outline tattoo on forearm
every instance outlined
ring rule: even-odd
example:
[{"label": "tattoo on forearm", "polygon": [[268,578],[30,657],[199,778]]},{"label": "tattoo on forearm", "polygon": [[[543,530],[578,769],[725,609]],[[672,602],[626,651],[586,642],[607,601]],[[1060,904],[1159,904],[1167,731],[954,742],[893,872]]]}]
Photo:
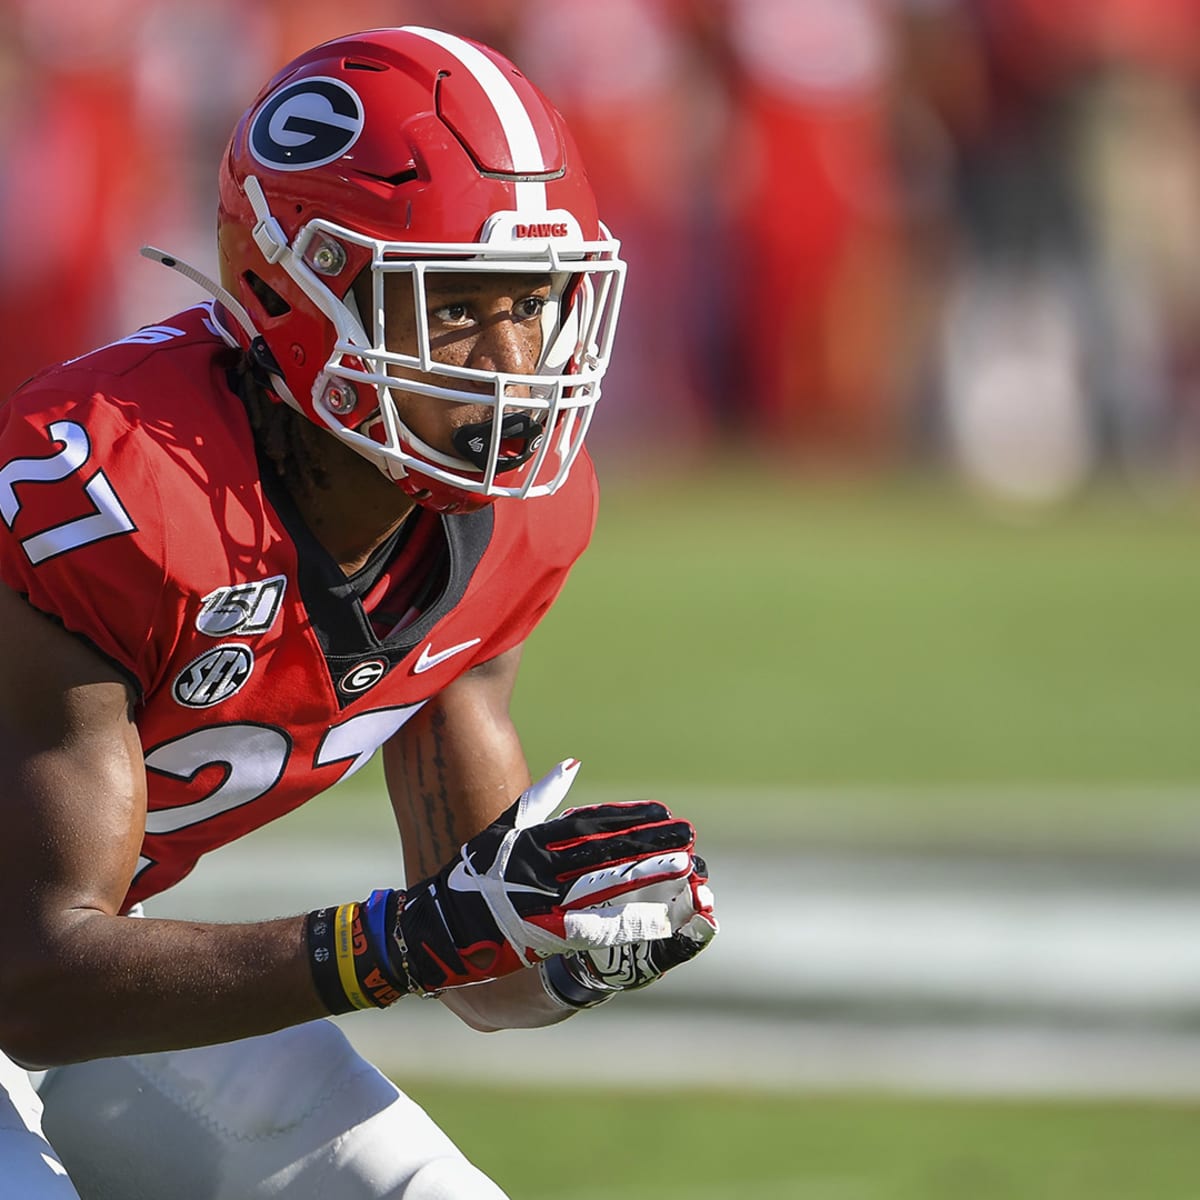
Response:
[{"label": "tattoo on forearm", "polygon": [[446,754],[447,717],[439,709],[432,713],[430,731],[432,776],[429,806],[427,810],[427,824],[435,857],[438,865],[445,862],[461,840],[456,835],[452,806],[450,802],[450,784]]},{"label": "tattoo on forearm", "polygon": [[419,868],[424,874],[436,871],[447,861],[459,844],[450,803],[450,785],[446,755],[446,716],[435,710],[430,715],[429,727],[411,740],[408,747],[411,758],[405,773],[404,801],[413,825],[418,831],[419,847],[418,852]]}]

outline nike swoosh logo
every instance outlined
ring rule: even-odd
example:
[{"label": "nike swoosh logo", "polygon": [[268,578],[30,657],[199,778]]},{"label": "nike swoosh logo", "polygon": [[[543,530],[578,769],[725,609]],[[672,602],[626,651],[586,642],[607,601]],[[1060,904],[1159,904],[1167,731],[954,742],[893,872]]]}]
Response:
[{"label": "nike swoosh logo", "polygon": [[447,648],[436,653],[431,653],[432,644],[427,644],[422,650],[416,662],[411,669],[412,673],[417,674],[430,670],[458,654],[473,647],[481,642],[481,638],[477,637],[471,640]]},{"label": "nike swoosh logo", "polygon": [[[464,863],[460,858],[447,877],[447,885],[450,889],[461,892],[478,894],[481,890],[475,878]],[[504,887],[505,893],[527,893],[554,897],[558,892],[531,885],[524,885],[505,880]]]},{"label": "nike swoosh logo", "polygon": [[447,878],[447,886],[453,890],[461,892],[478,892],[478,887],[461,859],[454,866]]}]

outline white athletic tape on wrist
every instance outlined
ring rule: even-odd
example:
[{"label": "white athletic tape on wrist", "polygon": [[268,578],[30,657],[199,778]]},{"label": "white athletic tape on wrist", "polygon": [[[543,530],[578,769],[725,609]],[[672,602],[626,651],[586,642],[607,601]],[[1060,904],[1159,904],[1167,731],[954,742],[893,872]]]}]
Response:
[{"label": "white athletic tape on wrist", "polygon": [[672,928],[666,904],[632,903],[584,910],[567,914],[564,921],[564,931],[570,948],[576,950],[602,949],[634,942],[660,940],[671,936]]}]

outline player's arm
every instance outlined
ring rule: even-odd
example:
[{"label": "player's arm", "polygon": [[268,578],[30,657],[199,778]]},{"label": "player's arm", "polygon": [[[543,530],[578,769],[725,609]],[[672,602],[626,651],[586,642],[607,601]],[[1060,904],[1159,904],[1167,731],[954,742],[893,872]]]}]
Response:
[{"label": "player's arm", "polygon": [[[520,658],[519,647],[468,672],[429,703],[393,737],[384,749],[385,774],[403,841],[408,878],[423,878],[461,842],[475,837],[509,807],[510,798],[523,793],[522,803],[547,804],[552,810],[568,789],[575,770],[553,772],[531,788],[529,771],[509,709]],[[610,897],[615,902],[654,902],[666,913],[666,926],[645,937],[636,936],[585,952],[541,953],[537,970],[515,972],[481,986],[442,992],[442,1001],[470,1026],[483,1031],[552,1024],[619,991],[644,985],[701,950],[716,930],[704,867],[689,841],[685,852],[677,847],[659,858],[639,847],[635,854],[612,853],[609,875],[592,883],[603,905],[616,877],[624,894]],[[645,813],[646,828],[676,823],[660,804],[606,805],[571,812],[605,812],[609,820],[626,820],[631,813]],[[580,888],[579,868],[558,874],[568,887]],[[454,969],[459,976],[470,969],[459,962]],[[440,903],[447,900],[446,882],[444,878]]]},{"label": "player's arm", "polygon": [[[638,890],[642,868],[657,880],[685,872],[695,831],[657,806],[596,807],[556,820],[527,821],[529,803],[520,800],[432,877],[339,906],[332,921],[323,912],[263,923],[220,925],[124,917],[118,914],[137,864],[146,812],[145,772],[127,682],[106,660],[6,589],[0,587],[0,625],[8,640],[0,665],[0,987],[0,1049],[27,1065],[37,1066],[240,1039],[325,1015],[515,972],[549,954],[670,935],[666,906],[635,902],[597,910],[574,876],[576,870],[608,880],[604,900]],[[447,981],[445,963],[458,963],[456,979]]]},{"label": "player's arm", "polygon": [[[403,840],[408,878],[421,878],[446,858],[448,849],[476,834],[528,786],[529,770],[509,711],[520,655],[520,647],[465,674],[420,711],[385,747],[384,759],[389,789]],[[704,862],[689,849],[683,871],[641,891],[638,897],[668,904],[670,935],[546,957],[535,971],[523,971],[478,987],[443,993],[443,1001],[470,1026],[483,1031],[551,1024],[600,1003],[620,991],[643,987],[697,955],[718,931]]]},{"label": "player's arm", "polygon": [[[483,830],[529,786],[532,777],[509,709],[521,656],[520,646],[467,672],[422,708],[384,747],[383,758],[388,789],[402,839],[407,879],[421,879],[438,869],[464,841]],[[486,1031],[551,1024],[571,1014],[550,1002],[535,971],[523,971],[485,985],[442,993],[442,1002],[473,1028]]]},{"label": "player's arm", "polygon": [[485,828],[529,786],[532,777],[509,708],[522,653],[520,646],[467,672],[429,701],[382,748],[386,782],[403,843],[405,869],[410,880],[426,877],[446,862],[459,845]]},{"label": "player's arm", "polygon": [[256,924],[215,925],[118,916],[136,866],[145,823],[145,771],[127,681],[105,659],[8,589],[0,586],[0,623],[5,643],[0,664],[0,1049],[33,1066],[208,1043],[254,1035],[323,1015],[306,958],[301,917]]}]

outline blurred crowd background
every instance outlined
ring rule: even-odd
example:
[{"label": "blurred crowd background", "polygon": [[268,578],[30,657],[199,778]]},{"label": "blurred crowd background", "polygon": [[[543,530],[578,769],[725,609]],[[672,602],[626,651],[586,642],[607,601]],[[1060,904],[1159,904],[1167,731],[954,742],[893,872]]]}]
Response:
[{"label": "blurred crowd background", "polygon": [[[1190,495],[1200,471],[1200,0],[104,0],[0,0],[0,395],[41,367],[117,338],[204,298],[190,282],[137,256],[151,242],[213,273],[217,162],[236,119],[275,70],[312,43],[367,27],[431,23],[506,51],[567,115],[631,272],[614,365],[590,439],[605,478],[678,464],[680,499],[628,505],[614,487],[595,543],[524,667],[521,693],[532,763],[577,753],[600,788],[666,782],[718,841],[724,935],[680,988],[653,989],[627,1010],[650,1018],[660,996],[671,1030],[580,1049],[568,1040],[605,1024],[567,1023],[558,1056],[527,1053],[491,1071],[505,1081],[570,1062],[653,1078],[655,1057],[680,1044],[704,1046],[687,1064],[757,1078],[915,1079],[924,1086],[1198,1091],[1200,1043],[1160,1036],[1200,1028],[1194,856],[1197,839],[1196,598],[1200,589],[1193,523],[1069,522],[1082,505],[1053,508],[1057,521],[962,520],[939,486],[907,508],[887,486],[863,508],[795,502],[789,480],[936,473],[967,480],[985,494],[1041,510],[1114,478],[1136,496]],[[378,867],[357,843],[333,854],[348,817],[311,805],[320,871],[246,848],[238,884],[206,873],[215,920],[289,909],[292,882],[332,889],[295,898],[294,912],[378,885],[395,853],[380,830]],[[719,497],[701,466],[749,457],[774,465],[784,486]],[[447,1026],[417,1039],[376,1026],[413,1071],[422,1047],[434,1075],[454,1044]],[[700,1017],[757,1008],[781,1024],[677,1034],[684,1003]],[[1016,870],[991,864],[1010,845],[1020,862],[1045,839],[1065,861],[1076,841],[1095,861]],[[916,854],[926,840],[947,863],[872,861],[872,845]],[[1088,1024],[1119,1034],[1117,1046],[1072,1038]],[[1154,1026],[1137,1064],[1126,1032]],[[885,1020],[920,1025],[882,1047]],[[163,911],[196,916],[186,887]],[[769,866],[749,856],[758,838],[780,853]],[[338,891],[337,864],[364,870]],[[1002,1022],[1025,1020],[1009,1040],[992,1036]]]},{"label": "blurred crowd background", "polygon": [[632,462],[675,452],[683,463],[744,449],[778,462],[872,471],[909,463],[949,463],[992,491],[1030,501],[1056,500],[1103,471],[1139,480],[1187,480],[1200,458],[1200,5],[1193,0],[572,0],[340,0],[0,0],[0,390],[9,391],[39,367],[112,339],[197,300],[190,284],[136,257],[139,244],[153,241],[212,271],[216,164],[233,122],[275,69],[311,43],[365,27],[423,22],[481,39],[507,52],[561,107],[576,132],[609,225],[622,240],[632,269],[616,364],[594,437],[598,451]]}]

